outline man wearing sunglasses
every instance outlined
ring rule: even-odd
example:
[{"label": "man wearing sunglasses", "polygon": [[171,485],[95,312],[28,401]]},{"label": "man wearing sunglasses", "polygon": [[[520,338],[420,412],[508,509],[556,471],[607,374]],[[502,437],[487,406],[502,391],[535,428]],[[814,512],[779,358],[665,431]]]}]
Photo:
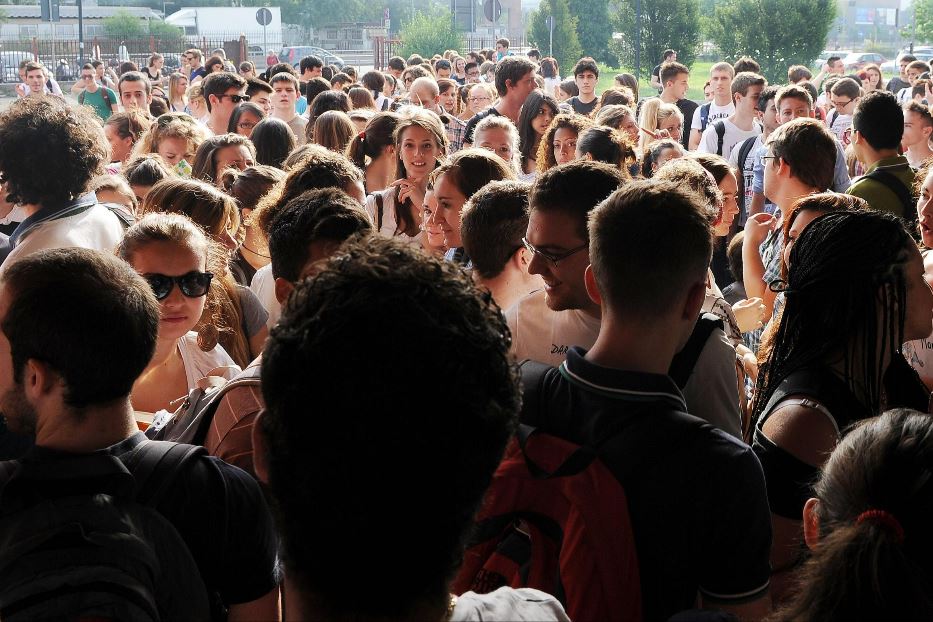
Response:
[{"label": "man wearing sunglasses", "polygon": [[207,126],[214,135],[227,133],[230,117],[238,106],[249,99],[246,93],[247,81],[239,75],[229,72],[217,72],[206,77],[202,83],[203,92],[208,112]]},{"label": "man wearing sunglasses", "polygon": [[91,106],[99,118],[105,121],[114,113],[119,112],[119,104],[116,94],[110,89],[97,83],[94,67],[88,62],[82,67],[79,79],[72,90],[77,94],[79,104]]}]

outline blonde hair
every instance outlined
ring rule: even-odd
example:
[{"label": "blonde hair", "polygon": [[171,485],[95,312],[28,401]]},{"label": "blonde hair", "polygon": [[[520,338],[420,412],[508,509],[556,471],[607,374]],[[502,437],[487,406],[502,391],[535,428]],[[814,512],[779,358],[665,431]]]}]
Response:
[{"label": "blonde hair", "polygon": [[492,115],[484,118],[474,127],[474,140],[473,145],[478,146],[478,139],[476,138],[479,133],[490,129],[502,129],[507,133],[512,149],[512,158],[507,163],[517,175],[520,171],[521,162],[520,157],[519,134],[517,129],[513,123],[508,117]]},{"label": "blonde hair", "polygon": [[643,132],[639,138],[639,143],[638,147],[640,152],[644,153],[648,143],[656,140],[651,136],[658,131],[661,122],[672,116],[677,116],[683,124],[683,115],[676,105],[664,103],[660,98],[650,98],[642,105],[641,114],[638,120],[639,127],[648,132]]},{"label": "blonde hair", "polygon": [[[147,213],[128,229],[116,250],[118,256],[132,265],[134,255],[147,245],[158,242],[174,244],[188,248],[197,253],[203,253],[207,270],[215,274],[206,296],[204,309],[195,329],[198,334],[198,345],[204,351],[211,351],[219,342],[238,365],[243,365],[225,344],[236,333],[242,333],[242,329],[237,330],[239,324],[231,323],[231,317],[239,318],[241,314],[238,296],[231,298],[227,290],[227,281],[233,282],[227,271],[227,257],[223,248],[207,236],[201,228],[185,215],[174,213]],[[245,364],[249,363],[247,354]]]}]

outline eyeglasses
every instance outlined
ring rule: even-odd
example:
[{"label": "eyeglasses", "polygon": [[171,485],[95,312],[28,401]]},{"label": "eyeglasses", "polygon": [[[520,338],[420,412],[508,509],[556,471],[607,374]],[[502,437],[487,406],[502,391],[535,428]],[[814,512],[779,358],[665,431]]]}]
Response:
[{"label": "eyeglasses", "polygon": [[556,266],[558,262],[571,256],[578,253],[583,250],[588,249],[589,245],[590,244],[586,243],[560,254],[552,254],[544,252],[538,249],[525,238],[523,237],[521,240],[523,246],[530,252],[535,255],[539,256]]},{"label": "eyeglasses", "polygon": [[80,77],[84,80],[89,80],[93,79],[94,76],[92,75],[83,75]]},{"label": "eyeglasses", "polygon": [[773,159],[779,159],[780,157],[781,156],[771,155],[763,155],[762,157],[761,155],[762,166],[766,165],[768,160]]},{"label": "eyeglasses", "polygon": [[231,94],[226,94],[218,96],[218,100],[222,100],[226,97],[229,97],[233,103],[240,103],[249,101],[249,97],[247,95]]},{"label": "eyeglasses", "polygon": [[479,71],[471,71],[466,73],[468,74],[466,75],[473,77],[477,77],[480,75]]},{"label": "eyeglasses", "polygon": [[190,298],[198,298],[206,295],[213,277],[213,273],[192,271],[180,276],[170,276],[159,274],[147,274],[142,276],[149,283],[157,300],[161,301],[168,297],[176,283],[178,285],[183,295]]},{"label": "eyeglasses", "polygon": [[238,129],[251,129],[253,128],[258,124],[253,122],[247,121],[240,121],[237,125]]},{"label": "eyeglasses", "polygon": [[850,104],[853,100],[854,99],[850,99],[844,102],[836,101],[832,101],[833,106],[837,108],[841,108],[845,107]]},{"label": "eyeglasses", "polygon": [[485,97],[469,97],[468,100],[470,102],[476,102],[489,101],[492,99],[491,98],[487,96]]}]

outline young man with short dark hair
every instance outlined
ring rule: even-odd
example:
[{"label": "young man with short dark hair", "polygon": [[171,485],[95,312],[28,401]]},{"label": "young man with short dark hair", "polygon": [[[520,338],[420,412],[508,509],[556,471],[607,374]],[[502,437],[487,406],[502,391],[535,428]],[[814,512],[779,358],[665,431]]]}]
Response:
[{"label": "young man with short dark hair", "polygon": [[86,63],[81,69],[80,78],[76,85],[82,86],[78,92],[78,103],[92,107],[97,115],[105,122],[113,113],[119,112],[119,101],[116,94],[110,89],[97,83],[94,68],[90,63]]},{"label": "young man with short dark hair", "polygon": [[324,63],[320,58],[314,55],[310,55],[302,58],[299,63],[300,81],[302,82],[306,82],[315,77],[319,77],[321,76]]},{"label": "young man with short dark hair", "polygon": [[916,169],[926,160],[933,156],[933,151],[930,147],[930,139],[933,132],[933,117],[928,106],[912,102],[904,107],[904,133],[900,144],[904,149],[904,154],[911,166]]},{"label": "young man with short dark hair", "polygon": [[737,199],[739,204],[740,212],[735,221],[739,228],[743,227],[749,215],[754,195],[754,169],[755,159],[759,149],[764,143],[768,137],[780,124],[777,113],[776,96],[779,89],[775,86],[767,86],[760,94],[756,108],[757,119],[763,129],[761,133],[736,144],[733,148],[729,159],[730,165],[736,169],[741,177],[739,181],[739,195]]},{"label": "young man with short dark hair", "polygon": [[536,88],[534,64],[526,58],[518,56],[510,56],[497,63],[495,70],[495,85],[500,98],[496,104],[473,116],[467,123],[464,133],[464,148],[472,146],[474,130],[477,124],[484,118],[488,116],[506,116],[517,125],[522,105],[530,93]]},{"label": "young man with short dark hair", "polygon": [[677,52],[672,49],[667,49],[662,54],[660,63],[652,70],[651,77],[651,86],[658,89],[659,95],[663,89],[663,81],[660,76],[660,70],[665,63],[676,62],[677,60]]},{"label": "young man with short dark hair", "polygon": [[452,71],[452,66],[449,60],[443,59],[438,59],[434,64],[435,75],[437,79],[450,78]]},{"label": "young man with short dark hair", "polygon": [[495,47],[496,55],[495,60],[496,62],[500,61],[511,54],[510,49],[510,43],[509,39],[505,38],[501,38],[496,41]]},{"label": "young man with short dark hair", "polygon": [[748,72],[755,74],[761,74],[761,68],[759,63],[748,55],[739,57],[733,65],[734,74],[738,75],[739,73]]},{"label": "young man with short dark hair", "polygon": [[574,112],[588,117],[595,109],[598,103],[596,88],[599,76],[599,67],[592,58],[587,57],[578,61],[574,68],[574,80],[578,88],[579,94],[567,100],[567,104],[571,106]]},{"label": "young man with short dark hair", "polygon": [[[663,88],[659,97],[664,103],[675,104],[683,115],[683,119],[692,119],[699,104],[685,97],[689,88],[689,68],[675,61],[662,64],[659,75]],[[681,142],[686,150],[689,144],[689,132],[683,132]]]},{"label": "young man with short dark hair", "polygon": [[267,115],[271,114],[273,109],[272,102],[272,98],[273,90],[269,83],[257,78],[249,78],[247,81],[246,94],[250,102],[255,103],[261,107]]},{"label": "young man with short dark hair", "polygon": [[848,144],[847,131],[852,122],[852,115],[861,97],[861,89],[858,83],[851,78],[845,77],[835,81],[830,90],[829,98],[833,107],[832,111],[828,113],[826,122],[829,129],[844,146]]},{"label": "young man with short dark hair", "polygon": [[735,145],[761,133],[757,120],[757,105],[761,92],[767,85],[766,79],[758,74],[743,72],[736,75],[731,85],[731,91],[734,104],[734,111],[729,117],[712,122],[703,133],[700,144],[697,148],[697,152],[717,154],[728,160]]},{"label": "young man with short dark hair", "polygon": [[203,55],[200,49],[192,48],[185,52],[185,56],[190,70],[189,82],[193,84],[202,80],[207,75],[206,68],[202,65]]},{"label": "young man with short dark hair", "polygon": [[788,83],[793,84],[797,84],[801,82],[808,81],[813,77],[811,71],[806,67],[802,65],[796,65],[789,67],[787,75]]},{"label": "young man with short dark hair", "polygon": [[480,82],[480,66],[476,62],[470,61],[465,64],[466,84],[476,84]]},{"label": "young man with short dark hair", "polygon": [[402,73],[407,66],[405,60],[398,56],[392,56],[387,63],[387,71],[398,80],[401,78]]},{"label": "young man with short dark hair", "polygon": [[[179,565],[182,560],[196,563],[196,574],[186,579],[199,585],[194,593],[155,594],[158,603],[184,607],[195,596],[204,605],[175,619],[205,619],[228,615],[230,619],[280,619],[277,571],[277,538],[262,492],[256,481],[241,470],[198,452],[183,462],[174,462],[138,429],[129,392],[153,356],[160,325],[160,305],[146,280],[109,250],[69,248],[40,251],[5,269],[0,284],[0,407],[13,431],[33,437],[36,445],[21,460],[0,469],[4,509],[20,507],[25,501],[15,501],[18,492],[33,503],[38,479],[45,496],[109,493],[119,500],[141,498],[148,490],[134,490],[132,476],[147,477],[148,483],[161,485],[158,495],[151,495],[147,505],[173,527],[187,551],[166,551],[157,545],[172,541],[148,530],[139,551],[167,554],[159,571],[166,576],[195,569]],[[87,508],[106,510],[108,503],[103,495]],[[129,538],[128,527],[120,526],[112,534]],[[148,570],[146,557],[137,559],[141,571]],[[194,448],[169,444],[186,452]]]},{"label": "young man with short dark hair", "polygon": [[902,89],[910,85],[907,79],[906,69],[909,64],[918,59],[914,56],[909,54],[899,56],[897,61],[899,70],[899,73],[892,78],[886,86],[886,90],[896,95]]},{"label": "young man with short dark hair", "polygon": [[526,54],[529,59],[536,63],[539,63],[541,59],[541,55],[539,49],[533,48],[528,50],[527,54]]},{"label": "young man with short dark hair", "polygon": [[[504,587],[488,594],[450,595],[449,582],[462,561],[463,543],[472,526],[472,520],[516,426],[520,394],[505,335],[507,331],[498,307],[454,264],[426,254],[397,238],[371,236],[341,248],[313,278],[298,283],[263,352],[262,381],[266,407],[254,428],[257,475],[267,484],[280,534],[289,616],[297,620],[569,620],[556,599],[537,590]],[[417,402],[442,406],[442,417],[432,408],[415,408],[410,395],[417,385]],[[399,334],[418,335],[405,348],[397,349]],[[318,416],[306,416],[310,389]],[[404,560],[406,572],[398,572],[399,560]],[[360,378],[366,378],[366,390],[360,390]]]},{"label": "young man with short dark hair", "polygon": [[741,619],[760,620],[769,613],[771,522],[762,468],[748,445],[689,414],[691,406],[668,374],[675,356],[694,331],[704,299],[713,239],[707,209],[694,194],[668,182],[641,180],[628,183],[595,208],[589,218],[589,264],[584,273],[585,291],[600,311],[599,336],[587,345],[571,348],[559,369],[550,369],[541,380],[526,382],[522,422],[575,443],[599,448],[600,459],[625,488],[639,565],[644,619],[665,621],[679,612],[700,607],[723,610]]},{"label": "young man with short dark hair", "polygon": [[713,89],[713,100],[698,107],[690,123],[690,129],[689,150],[696,150],[700,143],[703,133],[710,124],[718,120],[727,118],[735,112],[735,104],[731,89],[732,81],[735,75],[732,65],[724,61],[713,65],[710,70],[710,82]]},{"label": "young man with short dark hair", "polygon": [[299,83],[297,78],[289,72],[280,72],[270,77],[270,85],[273,90],[272,102],[273,110],[271,116],[281,119],[288,125],[295,137],[297,146],[305,144],[306,140],[305,128],[308,123],[308,119],[298,114],[296,110],[296,105],[299,95]]},{"label": "young man with short dark hair", "polygon": [[865,199],[873,209],[889,212],[899,216],[909,223],[915,223],[917,216],[913,191],[915,174],[906,157],[899,154],[899,148],[904,132],[904,121],[903,110],[892,95],[883,91],[872,91],[861,99],[855,109],[851,126],[851,143],[857,158],[866,168],[866,173],[852,184],[846,193]]},{"label": "young man with short dark hair", "polygon": [[152,88],[148,79],[142,72],[134,71],[129,71],[120,76],[117,88],[120,97],[120,101],[125,110],[136,109],[143,113],[145,116],[149,116],[149,106],[152,101]]},{"label": "young man with short dark hair", "polygon": [[226,72],[216,72],[206,77],[202,82],[202,91],[204,96],[209,117],[206,126],[215,135],[227,133],[230,118],[236,108],[244,101],[248,100],[246,93],[247,81],[237,74]]},{"label": "young man with short dark hair", "polygon": [[521,298],[540,288],[542,284],[540,277],[529,273],[531,254],[521,243],[528,226],[528,194],[530,186],[522,182],[512,181],[495,181],[488,184],[470,198],[461,215],[461,237],[466,254],[472,259],[474,283],[488,289],[501,309],[508,309]]}]

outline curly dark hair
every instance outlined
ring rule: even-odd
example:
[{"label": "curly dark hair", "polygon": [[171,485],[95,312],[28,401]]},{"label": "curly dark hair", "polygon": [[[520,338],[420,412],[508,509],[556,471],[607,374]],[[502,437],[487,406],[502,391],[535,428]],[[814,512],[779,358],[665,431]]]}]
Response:
[{"label": "curly dark hair", "polygon": [[[300,282],[286,304],[280,322],[272,331],[263,354],[262,388],[267,410],[259,425],[267,444],[268,483],[282,540],[282,554],[288,571],[301,593],[314,598],[318,614],[328,619],[424,619],[425,611],[442,615],[448,599],[447,585],[461,562],[465,538],[476,510],[514,430],[521,403],[516,370],[509,356],[510,336],[507,325],[488,292],[480,292],[454,263],[430,256],[397,239],[373,235],[344,245],[316,277]],[[415,407],[411,400],[415,381],[419,403],[442,405],[442,409]],[[315,381],[313,412],[309,410],[307,380]],[[370,591],[366,599],[356,597],[357,581]],[[406,572],[398,572],[398,559],[406,559]],[[399,335],[411,335],[400,348]],[[356,582],[345,581],[351,572]]]},{"label": "curly dark hair", "polygon": [[[52,206],[65,203],[85,193],[91,180],[104,172],[103,167],[110,159],[110,147],[100,122],[92,110],[82,106],[71,106],[57,97],[27,97],[14,103],[0,115],[0,180],[4,181],[8,202]],[[49,165],[54,164],[54,175],[50,175]]]}]

